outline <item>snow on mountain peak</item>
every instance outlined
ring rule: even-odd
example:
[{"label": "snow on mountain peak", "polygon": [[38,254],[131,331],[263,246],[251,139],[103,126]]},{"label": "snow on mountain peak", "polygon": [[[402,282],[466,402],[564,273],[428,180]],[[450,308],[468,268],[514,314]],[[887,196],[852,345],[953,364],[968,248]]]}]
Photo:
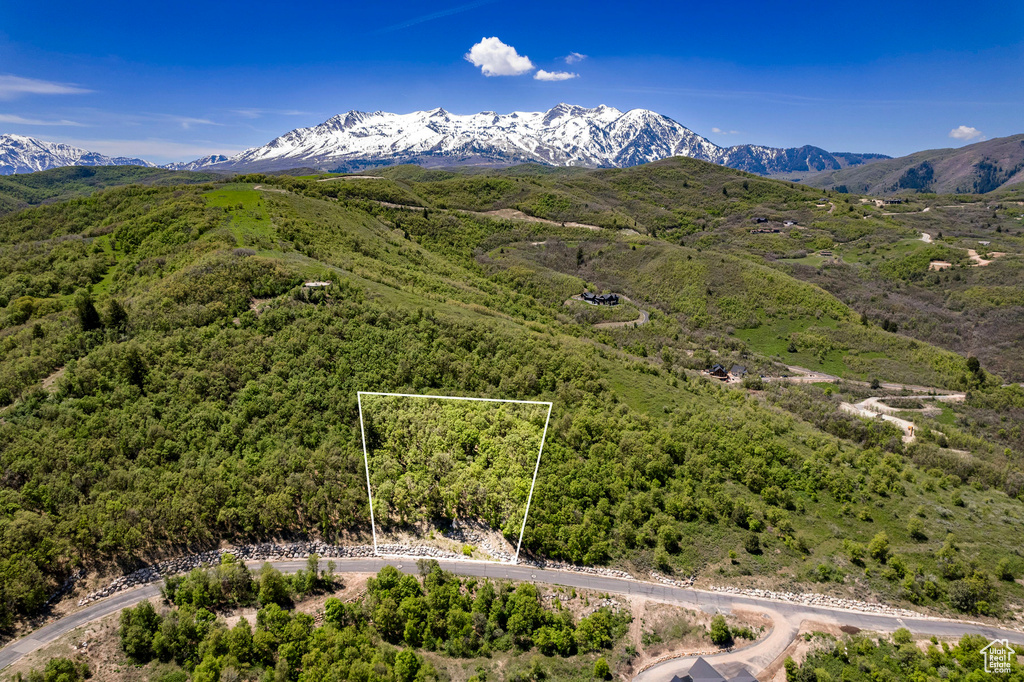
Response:
[{"label": "snow on mountain peak", "polygon": [[25,136],[10,134],[0,135],[0,175],[35,172],[57,167],[77,166],[133,165],[152,167],[151,163],[138,158],[111,157],[62,143],[56,143]]},{"label": "snow on mountain peak", "polygon": [[352,111],[335,116],[316,126],[292,130],[262,147],[253,148],[213,165],[226,169],[243,168],[268,170],[302,166],[331,168],[368,162],[393,161],[414,161],[437,165],[471,161],[502,164],[534,162],[547,164],[602,167],[620,165],[622,150],[635,145],[635,137],[645,137],[640,128],[647,125],[663,134],[667,131],[673,142],[644,153],[631,153],[629,158],[651,160],[671,154],[679,136],[697,138],[699,143],[688,146],[704,147],[710,143],[667,118],[646,110],[635,110],[625,113],[603,104],[592,109],[566,103],[560,103],[545,112],[513,112],[506,114],[487,111],[469,115],[453,114],[441,107],[404,114]]},{"label": "snow on mountain peak", "polygon": [[[503,115],[489,110],[469,115],[453,114],[441,107],[404,114],[350,111],[311,127],[294,129],[263,146],[252,148],[222,161],[198,160],[187,165],[190,169],[208,167],[217,170],[244,170],[261,171],[306,167],[335,170],[393,163],[416,163],[427,166],[447,166],[467,164],[509,165],[529,162],[550,165],[596,167],[620,167],[636,165],[674,156],[685,156],[761,173],[782,172],[792,164],[784,150],[745,145],[726,149],[716,145],[668,117],[646,109],[621,110],[602,104],[592,109],[561,102],[545,112],[514,111]],[[823,150],[819,150],[836,164],[841,163]]]}]

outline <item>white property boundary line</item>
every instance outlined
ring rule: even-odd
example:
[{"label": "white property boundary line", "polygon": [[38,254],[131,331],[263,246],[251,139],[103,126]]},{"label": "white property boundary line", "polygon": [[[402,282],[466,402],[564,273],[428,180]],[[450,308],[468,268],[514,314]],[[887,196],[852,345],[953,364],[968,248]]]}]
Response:
[{"label": "white property boundary line", "polygon": [[539,451],[531,484],[523,520],[514,558],[511,562],[497,562],[502,563],[518,564],[520,551],[536,481],[553,405],[553,402],[453,396],[357,391],[357,399],[366,478],[375,556],[382,556],[378,550],[377,540],[368,462],[368,456],[361,399],[365,395],[391,397],[418,398],[503,403],[527,404],[547,406],[548,408]]}]

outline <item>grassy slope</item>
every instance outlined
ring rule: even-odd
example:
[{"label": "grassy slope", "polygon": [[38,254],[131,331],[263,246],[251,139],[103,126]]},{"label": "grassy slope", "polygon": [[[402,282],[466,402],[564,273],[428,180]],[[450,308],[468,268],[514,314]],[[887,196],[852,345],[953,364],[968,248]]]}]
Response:
[{"label": "grassy slope", "polygon": [[[953,193],[980,191],[985,192],[1000,188],[1004,189],[1021,182],[1024,177],[1021,172],[1024,167],[1024,135],[1014,135],[968,145],[964,147],[922,151],[895,159],[882,160],[856,167],[806,176],[804,182],[814,187],[834,188],[844,184],[851,192],[867,194],[885,194],[900,190],[900,182],[908,171],[928,162],[933,168],[934,179],[926,191]],[[990,177],[979,171],[978,164],[983,162],[993,163],[998,170]],[[979,182],[985,184],[979,191]]]},{"label": "grassy slope", "polygon": [[[825,249],[888,229],[909,241],[918,234],[860,205],[840,204],[840,211],[829,214],[820,192],[785,183],[771,181],[689,159],[672,159],[636,168],[590,172],[577,169],[531,174],[519,169],[483,174],[458,174],[400,168],[382,172],[432,205],[474,210],[513,208],[544,218],[639,230],[660,239],[620,239],[601,232],[587,238],[541,245],[519,244],[485,251],[491,267],[505,270],[508,278],[536,291],[553,278],[565,283],[567,292],[572,277],[645,299],[678,318],[684,331],[768,328],[764,333],[742,335],[748,342],[779,335],[796,317],[806,321],[827,315],[842,323],[822,335],[802,337],[803,353],[821,359],[811,366],[858,379],[878,375],[910,383],[963,386],[963,360],[873,327],[855,328],[860,316],[821,290],[752,263],[751,254],[805,255],[808,249]],[[768,235],[750,235],[750,216],[768,217],[776,227],[787,218],[803,226]],[[766,354],[778,354],[776,343],[751,349]],[[585,250],[586,262],[579,265],[573,247]],[[841,355],[853,359],[845,364],[836,360]],[[678,249],[667,241],[691,247]],[[729,250],[739,259],[720,253]]]},{"label": "grassy slope", "polygon": [[106,167],[69,167],[53,169],[37,173],[13,175],[0,177],[0,215],[30,206],[88,195],[102,188],[131,184],[162,185],[210,182],[218,178],[215,174],[126,166],[110,166]]},{"label": "grassy slope", "polygon": [[[131,324],[127,336],[110,330],[82,334],[73,318],[71,294],[51,293],[27,320],[5,325],[0,370],[16,404],[5,412],[0,434],[5,444],[7,559],[37,556],[58,573],[68,562],[146,553],[160,540],[204,544],[221,537],[252,537],[292,529],[360,532],[366,519],[353,421],[355,389],[438,390],[557,401],[526,549],[581,560],[731,575],[743,582],[807,581],[820,563],[847,579],[835,591],[912,596],[869,560],[870,573],[849,562],[842,540],[865,543],[880,530],[888,533],[895,551],[921,568],[922,581],[935,570],[933,554],[947,531],[957,535],[962,555],[990,566],[1006,555],[1002,534],[1024,516],[1021,504],[998,491],[963,488],[941,472],[928,475],[899,455],[898,437],[876,441],[896,454],[831,435],[763,399],[686,375],[686,351],[705,341],[724,353],[741,352],[724,336],[688,334],[687,329],[758,321],[786,324],[819,309],[863,349],[896,342],[890,334],[849,324],[854,315],[824,291],[738,256],[639,237],[480,219],[457,213],[393,211],[369,203],[259,192],[244,184],[214,188],[109,192],[93,200],[32,210],[0,223],[6,249],[17,251],[27,240],[53,242],[70,233],[80,234],[83,250],[68,259],[117,258],[90,275],[101,312],[112,295],[129,306]],[[597,333],[565,316],[560,303],[576,283],[602,279],[653,306],[650,325]],[[31,551],[13,541],[44,513],[61,524],[93,519],[88,534],[50,527],[54,545]],[[942,352],[920,345],[905,361],[917,378],[942,377]],[[329,303],[307,304],[294,286],[307,276],[335,281]],[[752,532],[731,520],[737,499],[750,510],[765,552],[747,555],[741,548]],[[44,376],[65,362],[70,365],[53,398],[33,390]],[[919,505],[925,508],[925,543],[911,540],[905,522]],[[64,483],[84,463],[94,467],[75,493]],[[141,379],[124,360],[130,348],[146,369]],[[563,242],[564,247],[524,252],[532,241]],[[1004,600],[1021,598],[1019,586],[1000,584]],[[586,267],[576,272],[575,245],[583,245]],[[153,505],[152,491],[166,491],[166,504]],[[259,316],[248,309],[252,298],[264,299]],[[729,548],[741,552],[738,565],[724,559]],[[529,288],[508,275],[517,266]],[[965,506],[949,502],[955,488]],[[779,500],[770,488],[791,490]]]}]

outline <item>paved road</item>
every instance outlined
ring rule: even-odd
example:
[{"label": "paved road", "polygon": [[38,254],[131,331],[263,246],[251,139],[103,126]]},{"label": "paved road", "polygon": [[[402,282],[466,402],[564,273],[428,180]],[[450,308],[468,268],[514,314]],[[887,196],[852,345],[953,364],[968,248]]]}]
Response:
[{"label": "paved road", "polygon": [[[940,619],[908,618],[846,611],[841,609],[800,605],[732,594],[720,593],[573,572],[539,569],[534,567],[451,560],[440,560],[441,567],[460,575],[533,582],[594,590],[601,592],[638,596],[715,612],[743,608],[780,616],[772,619],[783,628],[775,628],[786,636],[771,636],[759,645],[721,656],[722,662],[751,662],[756,671],[768,663],[764,659],[784,641],[783,650],[796,634],[795,625],[805,619],[839,623],[873,631],[891,631],[903,626],[922,635],[957,636],[967,633],[981,634],[989,638],[1006,638],[1015,643],[1024,644],[1024,633],[981,625]],[[18,661],[26,654],[85,624],[159,594],[159,582],[118,593],[39,629],[28,636],[10,643],[0,651],[0,670]],[[337,571],[343,573],[375,573],[386,565],[394,565],[404,572],[416,573],[415,559],[397,558],[334,559]],[[306,568],[305,560],[271,562],[274,567],[287,574]],[[638,679],[649,680],[660,679],[662,670],[678,662],[668,662],[657,667],[658,674],[644,672]],[[249,567],[258,568],[263,562],[249,562]],[[321,561],[321,567],[326,568],[327,559]]]},{"label": "paved road", "polygon": [[645,324],[649,321],[649,313],[643,309],[639,310],[640,315],[636,320],[620,322],[609,322],[597,323],[592,326],[596,329],[615,328],[630,326],[630,325],[637,326]]}]

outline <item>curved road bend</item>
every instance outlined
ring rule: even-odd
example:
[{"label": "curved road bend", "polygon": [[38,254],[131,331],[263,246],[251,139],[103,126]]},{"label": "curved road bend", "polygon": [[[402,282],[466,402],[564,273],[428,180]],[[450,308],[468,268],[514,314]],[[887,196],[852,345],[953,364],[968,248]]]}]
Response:
[{"label": "curved road bend", "polygon": [[[891,631],[903,626],[918,634],[956,637],[966,633],[981,634],[991,639],[1006,638],[1015,643],[1024,644],[1024,633],[977,624],[926,618],[910,618],[845,611],[840,609],[794,604],[725,593],[710,592],[594,575],[521,566],[451,560],[440,560],[442,568],[464,576],[527,581],[627,595],[632,595],[699,608],[709,612],[728,612],[738,607],[768,613],[775,623],[772,633],[761,642],[737,651],[714,656],[714,665],[723,665],[723,670],[750,662],[756,673],[773,660],[792,640],[802,619],[833,621],[867,630]],[[157,582],[120,592],[38,629],[29,635],[10,643],[0,651],[0,669],[4,669],[32,651],[87,623],[158,595],[161,584]],[[375,573],[388,564],[408,573],[417,572],[415,558],[333,558],[337,571],[343,573]],[[652,680],[669,679],[676,669],[687,669],[693,659],[669,660],[641,673],[637,679]],[[270,562],[274,567],[286,573],[293,573],[306,567],[304,560]],[[247,562],[251,568],[258,568],[263,562]],[[325,569],[328,559],[323,559],[320,566]]]}]

